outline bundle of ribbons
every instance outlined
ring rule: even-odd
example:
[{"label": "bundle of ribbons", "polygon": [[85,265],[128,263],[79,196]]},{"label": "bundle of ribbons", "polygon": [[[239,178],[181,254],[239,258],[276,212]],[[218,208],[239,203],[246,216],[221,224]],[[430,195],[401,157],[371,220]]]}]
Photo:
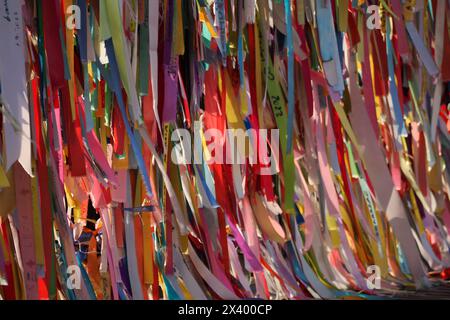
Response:
[{"label": "bundle of ribbons", "polygon": [[[3,0],[0,5],[0,156],[0,299],[309,299],[313,298],[376,299],[388,290],[428,288],[449,278],[450,212],[450,1],[442,0],[111,0]],[[243,136],[241,148],[235,142]]]}]

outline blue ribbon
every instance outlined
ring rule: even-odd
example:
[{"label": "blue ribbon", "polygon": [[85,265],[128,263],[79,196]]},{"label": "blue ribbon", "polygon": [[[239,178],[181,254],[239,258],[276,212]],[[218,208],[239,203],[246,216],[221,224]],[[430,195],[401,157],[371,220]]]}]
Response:
[{"label": "blue ribbon", "polygon": [[294,55],[293,44],[292,25],[290,5],[290,0],[284,0],[285,14],[286,18],[287,40],[288,69],[288,120],[287,129],[287,153],[290,154],[293,148],[292,142],[293,138],[294,108]]},{"label": "blue ribbon", "polygon": [[146,188],[147,194],[152,198],[152,190],[148,173],[146,167],[144,163],[142,152],[137,143],[137,141],[132,129],[129,123],[123,100],[121,88],[119,82],[119,73],[112,40],[111,38],[107,40],[106,39],[105,44],[109,61],[109,75],[107,70],[103,68],[100,62],[98,65],[108,83],[109,86],[115,94],[117,98],[119,107],[125,126],[128,135],[131,143],[132,149],[137,160],[139,169],[143,177],[143,181]]},{"label": "blue ribbon", "polygon": [[389,21],[386,21],[386,33],[387,33],[386,37],[387,51],[388,61],[389,83],[389,88],[391,93],[394,110],[394,116],[398,125],[399,125],[398,130],[398,135],[407,135],[406,130],[404,125],[403,116],[400,106],[400,102],[399,100],[397,87],[395,82],[395,78],[393,56],[393,50],[392,43],[390,38],[391,32],[391,26]]}]

